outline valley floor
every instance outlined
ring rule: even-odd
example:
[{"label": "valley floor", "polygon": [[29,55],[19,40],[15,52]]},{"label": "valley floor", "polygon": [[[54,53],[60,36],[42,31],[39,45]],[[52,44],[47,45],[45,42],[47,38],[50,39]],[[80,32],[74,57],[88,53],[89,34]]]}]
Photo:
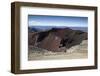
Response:
[{"label": "valley floor", "polygon": [[64,53],[60,54],[56,55],[58,54],[54,55],[34,55],[34,53],[29,54],[29,58],[27,59],[32,60],[48,60],[53,59],[51,60],[56,59],[74,59],[87,58],[87,53],[78,53],[74,52],[76,53],[69,53],[71,54]]}]

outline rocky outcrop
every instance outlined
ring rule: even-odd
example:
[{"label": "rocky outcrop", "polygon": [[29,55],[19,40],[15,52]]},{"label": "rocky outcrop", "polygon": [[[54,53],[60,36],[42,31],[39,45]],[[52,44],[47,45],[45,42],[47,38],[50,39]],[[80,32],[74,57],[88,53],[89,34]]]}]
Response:
[{"label": "rocky outcrop", "polygon": [[67,53],[77,52],[78,53],[87,53],[88,51],[88,41],[87,40],[83,40],[80,44],[70,47],[72,48],[66,49]]},{"label": "rocky outcrop", "polygon": [[79,30],[73,30],[69,28],[54,28],[48,31],[40,32],[29,32],[28,38],[30,39],[28,39],[29,41],[28,40],[29,45],[34,46],[48,50],[53,51],[64,51],[69,48],[76,45],[80,44],[83,40],[87,40],[87,33]]}]

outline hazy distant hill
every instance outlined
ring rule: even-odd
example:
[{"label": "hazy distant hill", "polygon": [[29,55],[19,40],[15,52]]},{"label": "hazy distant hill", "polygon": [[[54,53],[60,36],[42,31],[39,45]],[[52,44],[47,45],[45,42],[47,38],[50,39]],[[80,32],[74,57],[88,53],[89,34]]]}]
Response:
[{"label": "hazy distant hill", "polygon": [[[53,28],[68,28],[65,26],[32,26],[28,27],[30,29],[27,29],[31,31],[38,32],[42,31],[51,30]],[[88,30],[88,28],[86,27],[67,27],[72,29],[75,30],[80,30],[84,32],[87,32]]]},{"label": "hazy distant hill", "polygon": [[33,27],[28,27],[28,31],[31,32],[38,32],[38,29]]}]

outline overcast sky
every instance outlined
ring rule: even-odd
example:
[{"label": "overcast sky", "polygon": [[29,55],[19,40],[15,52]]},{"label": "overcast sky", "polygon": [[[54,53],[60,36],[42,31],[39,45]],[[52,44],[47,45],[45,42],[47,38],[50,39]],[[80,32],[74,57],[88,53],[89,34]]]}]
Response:
[{"label": "overcast sky", "polygon": [[87,27],[88,25],[88,17],[78,17],[64,16],[50,16],[36,15],[29,15],[28,18],[28,26],[60,26],[73,27]]}]

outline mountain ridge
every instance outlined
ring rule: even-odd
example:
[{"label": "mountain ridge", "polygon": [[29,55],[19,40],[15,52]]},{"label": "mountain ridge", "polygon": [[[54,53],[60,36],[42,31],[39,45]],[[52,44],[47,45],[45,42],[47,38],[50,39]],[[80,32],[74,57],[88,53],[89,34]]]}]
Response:
[{"label": "mountain ridge", "polygon": [[51,29],[46,31],[38,32],[29,32],[28,40],[28,44],[33,46],[41,48],[52,51],[65,51],[65,49],[71,48],[73,46],[79,44],[84,40],[85,40],[89,39],[87,37],[87,32],[84,32],[80,30],[73,30],[69,28],[53,28]]}]

